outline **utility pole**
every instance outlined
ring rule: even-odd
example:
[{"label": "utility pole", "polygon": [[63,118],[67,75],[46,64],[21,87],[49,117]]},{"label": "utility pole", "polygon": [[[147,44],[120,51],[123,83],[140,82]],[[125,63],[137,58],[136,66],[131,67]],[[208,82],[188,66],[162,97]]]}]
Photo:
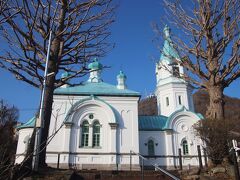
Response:
[{"label": "utility pole", "polygon": [[[39,154],[41,151],[40,147],[41,139],[41,135],[42,129],[44,126],[44,110],[43,106],[44,104],[44,100],[46,85],[46,81],[48,74],[48,65],[50,53],[51,41],[52,31],[50,31],[48,46],[46,61],[45,70],[44,74],[43,87],[41,97],[40,107],[39,118],[36,119],[35,129],[36,129],[35,137],[35,141],[33,154],[32,169],[34,171],[38,171],[39,163]],[[49,75],[51,75],[50,73]]]}]

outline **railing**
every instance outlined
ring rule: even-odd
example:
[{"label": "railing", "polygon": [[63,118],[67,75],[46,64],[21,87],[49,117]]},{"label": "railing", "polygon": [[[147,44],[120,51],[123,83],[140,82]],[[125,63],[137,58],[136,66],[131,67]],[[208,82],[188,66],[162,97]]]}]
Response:
[{"label": "railing", "polygon": [[[135,152],[131,150],[130,153],[130,171],[132,171],[132,155],[134,154],[140,157],[141,159],[141,167],[142,177],[141,179],[143,180],[144,178],[144,160],[148,160],[148,159],[144,157],[140,154],[139,153],[135,153]],[[179,178],[173,175],[167,171],[161,168],[155,164],[150,163],[154,168],[155,166],[155,170],[158,170],[170,177],[175,180],[180,180]]]}]

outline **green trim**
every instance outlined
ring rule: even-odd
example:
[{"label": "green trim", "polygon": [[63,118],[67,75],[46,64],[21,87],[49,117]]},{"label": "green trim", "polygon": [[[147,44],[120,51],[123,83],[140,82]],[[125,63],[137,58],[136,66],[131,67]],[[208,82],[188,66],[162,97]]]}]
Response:
[{"label": "green trim", "polygon": [[54,90],[54,94],[57,95],[96,95],[101,96],[99,95],[106,96],[118,96],[135,97],[139,97],[141,93],[127,89],[118,89],[117,86],[102,82],[85,82],[80,85],[76,86],[72,86],[65,88],[58,88]]},{"label": "green trim", "polygon": [[74,93],[76,94],[72,93],[74,94],[66,93],[54,93],[54,95],[58,95],[67,96],[65,95],[70,96],[68,95],[75,96],[84,96],[95,95],[99,96],[112,97],[141,97],[141,96],[140,94],[136,95],[138,94],[109,94],[111,93],[107,94],[95,93],[91,94],[87,93]]},{"label": "green trim", "polygon": [[25,123],[16,127],[17,131],[18,130],[26,128],[34,128],[35,126],[36,120],[36,116],[35,116],[30,119]]},{"label": "green trim", "polygon": [[203,115],[202,114],[193,112],[194,111],[187,110],[185,106],[182,106],[182,107],[172,113],[168,118],[166,124],[164,128],[167,129],[167,128],[170,129],[172,128],[169,127],[173,117],[174,116],[178,113],[183,112],[183,111],[192,113],[196,116],[201,120],[204,119]]},{"label": "green trim", "polygon": [[116,123],[116,117],[113,107],[109,104],[103,100],[99,98],[94,96],[95,95],[91,95],[90,97],[82,99],[76,102],[68,111],[66,116],[64,120],[64,124],[72,124],[72,119],[70,118],[71,116],[75,112],[74,109],[78,107],[81,104],[87,101],[94,100],[99,101],[105,104],[110,108],[113,113],[115,118],[115,122],[112,123]]}]

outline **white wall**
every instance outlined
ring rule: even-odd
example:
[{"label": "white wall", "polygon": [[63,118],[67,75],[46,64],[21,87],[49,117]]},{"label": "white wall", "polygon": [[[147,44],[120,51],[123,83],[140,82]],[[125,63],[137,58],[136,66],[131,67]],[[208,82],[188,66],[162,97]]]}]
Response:
[{"label": "white wall", "polygon": [[[193,111],[194,111],[192,96],[192,89],[190,85],[186,83],[187,82],[183,79],[176,77],[173,76],[172,73],[173,66],[170,66],[168,61],[164,60],[162,60],[156,64],[156,79],[157,79],[155,95],[157,96],[158,112],[159,115],[169,116],[181,106],[185,106],[188,110]],[[184,70],[182,66],[178,65],[177,66],[179,69],[180,76],[184,76]],[[181,98],[181,104],[179,104],[179,100],[178,96],[182,97]],[[167,105],[166,100],[167,97],[169,100],[169,105]]]},{"label": "white wall", "polygon": [[[169,128],[173,130],[155,131],[139,131],[140,147],[140,154],[147,157],[149,159],[143,163],[146,165],[156,164],[160,166],[167,166],[168,168],[175,167],[179,166],[179,160],[178,155],[179,157],[178,149],[180,148],[182,151],[182,163],[186,168],[189,164],[192,166],[197,166],[199,165],[197,146],[198,145],[202,146],[203,145],[199,137],[197,137],[194,131],[193,126],[199,119],[195,114],[189,111],[184,110],[177,113],[172,117]],[[154,149],[155,147],[155,157],[148,157],[148,148],[147,143],[149,139],[153,140],[155,144]],[[189,154],[183,156],[183,151],[182,140],[186,139],[188,143]],[[203,157],[203,150],[202,155]],[[204,161],[203,162],[204,165]]]},{"label": "white wall", "polygon": [[[61,162],[75,163],[92,164],[121,164],[129,164],[130,159],[130,149],[137,153],[139,152],[138,122],[138,108],[137,110],[138,97],[103,97],[98,97],[94,100],[85,101],[86,105],[76,108],[73,117],[73,124],[70,126],[63,125],[61,129],[52,140],[47,147],[48,158],[47,159],[47,163],[52,163],[56,162],[56,153],[58,152],[63,153]],[[81,134],[81,127],[80,127],[82,120],[86,118],[90,113],[95,115],[94,119],[98,119],[101,125],[101,135],[100,139],[101,147],[97,148],[88,147],[88,148],[79,147]],[[52,117],[50,125],[49,135],[53,134],[62,124],[67,113],[72,106],[78,101],[90,97],[82,96],[61,96],[54,96],[53,111]],[[111,127],[109,124],[113,119],[113,117],[109,116],[109,110],[106,104],[111,105],[112,110],[114,113],[118,124],[117,129]],[[134,156],[132,162],[137,165],[139,164],[139,160],[137,156]],[[73,153],[70,157],[68,156],[69,152]],[[89,121],[91,125],[94,122]]]},{"label": "white wall", "polygon": [[166,132],[162,131],[139,131],[139,135],[140,143],[139,142],[140,150],[140,154],[144,156],[148,156],[148,142],[149,140],[153,140],[154,142],[154,146],[155,158],[148,158],[148,162],[147,160],[144,164],[149,166],[152,164],[157,164],[160,166],[165,166],[166,164],[166,158],[158,158],[158,156],[164,156],[167,154],[166,150],[168,145],[166,141]]},{"label": "white wall", "polygon": [[28,144],[32,135],[33,129],[34,128],[23,128],[25,129],[20,129],[19,132],[17,147],[16,153],[15,164],[19,164],[24,160],[27,150]]},{"label": "white wall", "polygon": [[[159,105],[158,108],[159,115],[160,114],[168,117],[169,116],[175,111],[181,107],[184,106],[189,110],[192,111],[194,111],[193,105],[193,101],[191,93],[192,91],[190,87],[185,83],[169,83],[158,87],[157,88],[155,93],[157,97],[157,101]],[[169,104],[167,107],[166,100],[167,96],[169,99]],[[181,96],[181,104],[179,104],[179,101],[178,96]]]}]

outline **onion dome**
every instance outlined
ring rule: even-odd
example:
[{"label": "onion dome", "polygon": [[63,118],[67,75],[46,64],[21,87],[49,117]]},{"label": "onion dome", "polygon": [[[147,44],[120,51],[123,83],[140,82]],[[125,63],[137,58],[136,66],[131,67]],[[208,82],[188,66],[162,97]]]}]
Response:
[{"label": "onion dome", "polygon": [[118,79],[126,79],[127,78],[125,74],[124,74],[121,70],[117,76]]},{"label": "onion dome", "polygon": [[88,65],[88,68],[91,70],[101,70],[103,66],[101,65],[103,64],[99,63],[97,58],[94,58],[93,62]]}]

